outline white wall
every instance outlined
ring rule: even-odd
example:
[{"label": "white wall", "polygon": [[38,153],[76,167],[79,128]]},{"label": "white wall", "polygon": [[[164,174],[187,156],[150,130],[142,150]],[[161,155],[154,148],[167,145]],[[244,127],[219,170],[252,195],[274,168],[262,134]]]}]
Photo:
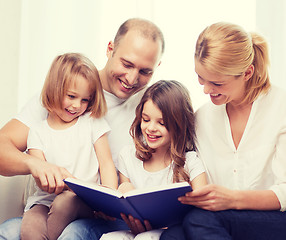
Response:
[{"label": "white wall", "polygon": [[1,77],[0,84],[1,82],[0,93],[0,127],[3,125],[16,114],[17,110],[18,97],[17,93],[18,85],[19,54],[20,30],[21,6],[21,0],[9,0],[11,1],[0,0],[0,27],[1,31],[0,46],[0,51],[1,55],[0,60],[0,69]]}]

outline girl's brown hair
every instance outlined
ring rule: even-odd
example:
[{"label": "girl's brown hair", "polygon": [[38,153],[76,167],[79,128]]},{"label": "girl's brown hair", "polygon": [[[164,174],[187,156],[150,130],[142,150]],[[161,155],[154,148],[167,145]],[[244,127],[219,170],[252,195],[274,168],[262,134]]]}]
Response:
[{"label": "girl's brown hair", "polygon": [[178,82],[173,80],[169,81],[164,80],[160,80],[148,88],[144,94],[139,104],[136,109],[136,116],[130,129],[130,133],[134,140],[136,149],[136,156],[143,161],[147,161],[152,157],[152,153],[156,150],[150,148],[146,143],[141,130],[142,111],[146,101],[151,100],[162,112],[164,125],[170,134],[171,141],[169,149],[173,168],[173,182],[185,181],[190,182],[190,178],[184,167],[186,158],[185,157],[186,152],[189,151],[195,150],[195,137],[194,114],[189,94],[187,89],[183,85]]},{"label": "girl's brown hair", "polygon": [[88,82],[91,95],[90,96],[90,100],[86,112],[90,111],[92,116],[99,118],[103,116],[106,112],[107,108],[100,80],[97,69],[91,61],[87,58],[81,54],[75,53],[69,53],[60,55],[55,58],[46,77],[46,79],[42,91],[41,95],[42,101],[43,106],[51,113],[54,109],[58,109],[62,107],[63,99],[68,89],[72,84],[76,84],[78,76],[85,78]]}]

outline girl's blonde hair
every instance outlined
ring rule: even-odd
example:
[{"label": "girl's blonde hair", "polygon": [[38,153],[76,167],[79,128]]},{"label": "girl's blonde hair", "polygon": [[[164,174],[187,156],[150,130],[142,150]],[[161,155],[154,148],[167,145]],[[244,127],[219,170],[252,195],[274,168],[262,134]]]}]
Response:
[{"label": "girl's blonde hair", "polygon": [[147,144],[143,136],[141,128],[142,114],[143,108],[145,103],[150,100],[161,110],[164,124],[170,135],[171,141],[169,150],[172,162],[173,170],[173,182],[185,181],[190,182],[190,177],[184,168],[186,159],[185,155],[187,151],[195,150],[195,137],[194,114],[188,90],[180,83],[174,80],[170,81],[160,80],[148,88],[144,94],[139,104],[136,109],[136,116],[130,129],[130,133],[134,140],[136,151],[136,156],[143,161],[147,161],[152,157],[152,153],[156,150],[150,148]]},{"label": "girl's blonde hair", "polygon": [[103,116],[106,112],[107,108],[98,72],[96,68],[92,62],[87,58],[81,54],[77,53],[69,53],[60,55],[55,58],[46,77],[46,79],[42,91],[41,95],[42,101],[43,106],[51,113],[54,109],[58,109],[62,107],[63,98],[66,94],[68,89],[72,84],[76,84],[78,77],[80,76],[87,80],[89,84],[89,88],[91,94],[88,106],[86,112],[90,111],[92,116],[98,118]]},{"label": "girl's blonde hair", "polygon": [[270,87],[269,73],[268,72],[269,64],[268,47],[264,38],[256,33],[246,33],[240,26],[233,24],[221,22],[210,25],[205,29],[199,36],[196,43],[195,56],[195,60],[200,62],[206,69],[223,75],[240,76],[245,73],[250,65],[254,65],[254,72],[252,77],[247,82],[245,96],[243,102],[247,103],[251,103],[258,97],[260,93],[266,93]]}]

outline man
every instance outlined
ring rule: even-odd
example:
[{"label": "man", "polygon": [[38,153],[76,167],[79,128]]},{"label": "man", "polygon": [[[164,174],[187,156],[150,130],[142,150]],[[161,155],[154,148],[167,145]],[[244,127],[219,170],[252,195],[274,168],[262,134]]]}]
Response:
[{"label": "man", "polygon": [[[129,19],[121,25],[115,37],[114,42],[108,42],[107,55],[108,59],[106,65],[99,73],[108,107],[108,112],[106,118],[112,130],[109,136],[109,141],[115,165],[117,166],[117,154],[124,145],[130,143],[129,128],[134,118],[134,111],[140,99],[142,90],[149,82],[157,66],[159,66],[161,57],[164,51],[164,38],[159,28],[151,22],[143,19]],[[47,113],[41,105],[38,99],[33,99],[16,118],[7,123],[0,131],[0,174],[7,176],[31,174],[40,188],[50,193],[61,193],[64,187],[63,179],[72,175],[65,169],[42,161],[25,153],[27,142],[27,138],[30,126],[46,118]],[[118,229],[117,221],[106,221],[100,219],[97,224],[95,219],[91,224],[94,231],[85,234],[91,234],[94,239],[99,239],[102,233]],[[85,221],[76,220],[69,229],[78,235],[79,239],[90,239],[90,235],[83,234],[85,227],[88,231],[91,229]],[[19,233],[21,219],[9,220],[9,225],[5,224],[0,225],[0,239],[4,231],[12,233],[13,237]],[[68,230],[58,239],[76,239],[77,237]]]}]

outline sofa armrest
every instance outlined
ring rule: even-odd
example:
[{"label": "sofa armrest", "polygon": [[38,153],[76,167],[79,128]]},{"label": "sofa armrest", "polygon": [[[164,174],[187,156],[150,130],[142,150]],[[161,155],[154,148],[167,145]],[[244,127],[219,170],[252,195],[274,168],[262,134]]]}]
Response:
[{"label": "sofa armrest", "polygon": [[6,220],[10,218],[22,216],[24,207],[24,203],[23,199],[26,185],[27,185],[27,180],[30,176],[18,176],[8,177],[0,176],[0,224]]}]

